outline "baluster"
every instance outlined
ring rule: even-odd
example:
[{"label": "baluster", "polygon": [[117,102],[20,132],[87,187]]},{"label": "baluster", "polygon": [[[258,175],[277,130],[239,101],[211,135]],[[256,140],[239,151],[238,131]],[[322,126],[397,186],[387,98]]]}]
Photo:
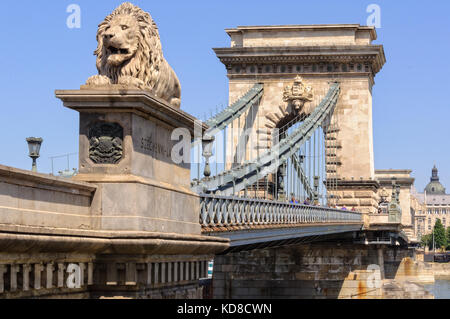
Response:
[{"label": "baluster", "polygon": [[304,219],[305,223],[309,223],[309,210],[307,206],[305,206],[304,209]]},{"label": "baluster", "polygon": [[273,224],[274,220],[274,213],[275,205],[273,204],[269,204],[268,218],[268,222],[269,224]]},{"label": "baluster", "polygon": [[238,200],[238,208],[236,212],[236,224],[239,225],[242,223],[243,208],[244,204],[241,200]]},{"label": "baluster", "polygon": [[277,224],[281,224],[282,220],[282,206],[281,204],[277,204],[276,207],[276,218],[275,223]]},{"label": "baluster", "polygon": [[224,201],[223,199],[219,199],[218,201],[216,215],[216,225],[220,227],[221,226],[223,226],[223,217]]},{"label": "baluster", "polygon": [[239,207],[238,215],[238,219],[237,221],[239,225],[240,225],[244,224],[245,212],[245,206],[246,202],[245,201],[241,201]]},{"label": "baluster", "polygon": [[206,204],[208,216],[208,225],[214,227],[214,209],[213,211],[214,205],[213,207],[214,199],[212,198],[208,198],[207,204]]},{"label": "baluster", "polygon": [[269,219],[268,218],[268,213],[269,215],[268,208],[269,204],[267,203],[265,203],[263,213],[262,215],[263,219],[263,224],[267,224]]},{"label": "baluster", "polygon": [[292,224],[292,219],[291,215],[292,217],[291,211],[292,213],[292,207],[288,205],[285,205],[286,215],[287,222],[288,224]]},{"label": "baluster", "polygon": [[221,217],[220,214],[221,210],[221,206],[222,200],[220,198],[216,198],[215,200],[214,217],[214,222],[216,226],[218,226],[220,225],[220,221]]},{"label": "baluster", "polygon": [[259,224],[263,225],[265,223],[265,219],[266,209],[267,204],[265,203],[266,202],[262,203],[260,208],[258,218]]},{"label": "baluster", "polygon": [[229,202],[228,211],[227,209],[228,214],[227,219],[227,226],[230,226],[233,222],[234,211],[235,207],[234,207],[236,203],[234,199],[230,199]]},{"label": "baluster", "polygon": [[204,226],[208,226],[206,222],[207,216],[205,201],[205,198],[203,197],[201,197],[200,202],[201,200],[200,207],[200,223]]},{"label": "baluster", "polygon": [[293,218],[293,211],[294,207],[292,206],[287,206],[288,216],[288,223],[291,224],[295,223],[295,220]]},{"label": "baluster", "polygon": [[209,221],[208,221],[210,226],[214,226],[214,198],[209,198],[208,201],[207,205],[208,217]]},{"label": "baluster", "polygon": [[251,225],[250,217],[250,213],[251,201],[247,201],[245,202],[244,211],[244,217],[243,224],[246,225]]},{"label": "baluster", "polygon": [[292,224],[292,206],[288,205],[286,205],[287,222],[288,224]]},{"label": "baluster", "polygon": [[258,204],[257,210],[255,212],[255,219],[258,225],[263,223],[262,222],[261,216],[263,212],[264,206],[264,204],[260,202]]},{"label": "baluster", "polygon": [[225,210],[224,208],[222,219],[224,226],[228,226],[229,225],[230,211],[231,207],[231,203],[229,199],[225,199],[225,204],[224,202],[225,208]]},{"label": "baluster", "polygon": [[232,219],[232,223],[233,225],[237,225],[238,223],[238,218],[240,206],[240,202],[237,200],[235,200],[234,205]]},{"label": "baluster", "polygon": [[232,199],[229,211],[229,219],[228,217],[229,222],[228,225],[233,225],[235,221],[235,211],[237,203],[234,199]]},{"label": "baluster", "polygon": [[293,206],[292,209],[292,215],[293,223],[296,224],[298,223],[297,210],[297,206]]},{"label": "baluster", "polygon": [[280,213],[279,218],[280,216],[279,223],[281,224],[285,223],[285,205],[281,204],[279,205],[280,207],[279,206],[280,210]]},{"label": "baluster", "polygon": [[259,203],[256,201],[255,200],[249,208],[250,210],[250,225],[255,225],[257,224],[255,218],[255,212],[257,208]]},{"label": "baluster", "polygon": [[279,217],[278,224],[283,224],[284,222],[284,215],[285,217],[284,208],[285,208],[283,204],[279,204]]},{"label": "baluster", "polygon": [[253,200],[252,200],[248,202],[247,211],[247,223],[250,225],[254,225],[253,213],[256,202]]}]

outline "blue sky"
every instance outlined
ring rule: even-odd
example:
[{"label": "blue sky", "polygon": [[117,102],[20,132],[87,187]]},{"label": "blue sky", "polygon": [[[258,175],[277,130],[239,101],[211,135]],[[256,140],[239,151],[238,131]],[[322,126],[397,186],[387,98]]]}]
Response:
[{"label": "blue sky", "polygon": [[[227,104],[227,80],[224,66],[219,62],[211,48],[229,46],[229,39],[223,29],[243,25],[318,24],[345,23],[357,23],[365,25],[368,17],[367,6],[374,3],[381,7],[381,25],[376,43],[384,45],[388,62],[376,78],[373,105],[375,168],[413,168],[417,188],[422,190],[428,181],[433,164],[438,165],[442,182],[450,189],[450,111],[449,107],[450,77],[450,34],[450,1],[358,1],[352,0],[282,1],[253,0],[201,1],[135,1],[135,4],[150,12],[159,27],[165,56],[179,76],[183,90],[182,109],[201,118],[215,109],[217,105]],[[61,102],[54,97],[54,89],[76,89],[90,76],[96,73],[93,51],[96,46],[95,34],[98,23],[123,1],[98,1],[76,0],[66,1],[43,0],[39,1],[11,1],[0,13],[1,46],[0,107],[0,164],[28,169],[32,162],[27,156],[26,136],[40,136],[45,139],[38,164],[41,172],[51,172],[51,162],[48,157],[78,151],[78,113],[63,107]],[[66,26],[67,6],[73,3],[81,6],[81,29],[70,29]],[[65,160],[55,161],[56,169],[65,169]],[[72,157],[71,168],[77,165],[76,159]]]}]

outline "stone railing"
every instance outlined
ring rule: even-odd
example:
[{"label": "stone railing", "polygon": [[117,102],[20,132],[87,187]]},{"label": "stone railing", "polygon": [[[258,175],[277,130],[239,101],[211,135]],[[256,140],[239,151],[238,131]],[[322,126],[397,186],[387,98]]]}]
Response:
[{"label": "stone railing", "polygon": [[200,223],[203,227],[249,226],[264,225],[285,225],[306,224],[329,223],[363,223],[362,214],[358,212],[340,210],[317,206],[307,206],[282,202],[220,196],[201,194]]},{"label": "stone railing", "polygon": [[20,226],[31,227],[43,227],[63,229],[94,229],[95,224],[91,210],[92,203],[97,186],[88,183],[78,182],[69,179],[41,174],[0,165],[0,228],[4,225],[14,227]]}]

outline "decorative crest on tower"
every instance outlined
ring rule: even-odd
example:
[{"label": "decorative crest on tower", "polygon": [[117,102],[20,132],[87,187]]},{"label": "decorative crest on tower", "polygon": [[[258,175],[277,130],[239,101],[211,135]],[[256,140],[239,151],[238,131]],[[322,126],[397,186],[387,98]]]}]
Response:
[{"label": "decorative crest on tower", "polygon": [[297,75],[297,77],[295,78],[293,86],[286,86],[284,90],[283,97],[283,101],[289,103],[293,105],[295,110],[300,111],[303,107],[306,102],[311,102],[313,99],[313,91],[312,87],[307,85],[301,76]]}]

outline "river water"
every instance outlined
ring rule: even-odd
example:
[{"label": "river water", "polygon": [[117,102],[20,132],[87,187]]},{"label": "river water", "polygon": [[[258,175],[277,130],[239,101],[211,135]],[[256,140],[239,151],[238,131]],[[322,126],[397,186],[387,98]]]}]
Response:
[{"label": "river water", "polygon": [[434,285],[425,285],[424,288],[435,296],[435,299],[450,299],[450,280],[436,280]]}]

